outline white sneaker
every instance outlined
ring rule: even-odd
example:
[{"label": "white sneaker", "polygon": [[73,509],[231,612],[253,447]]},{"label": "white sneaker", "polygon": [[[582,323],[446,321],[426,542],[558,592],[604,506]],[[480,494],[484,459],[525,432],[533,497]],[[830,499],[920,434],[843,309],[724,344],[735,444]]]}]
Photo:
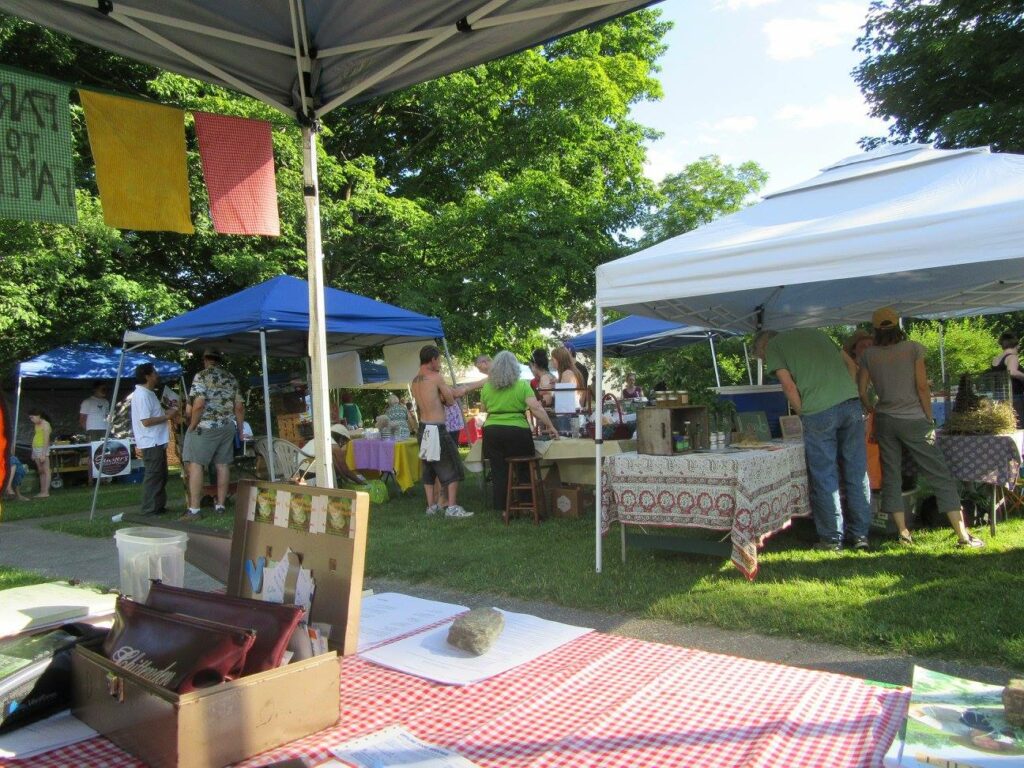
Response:
[{"label": "white sneaker", "polygon": [[447,506],[445,513],[446,518],[465,518],[472,517],[474,513],[468,511],[458,505]]},{"label": "white sneaker", "polygon": [[432,504],[426,508],[426,515],[431,516],[436,514],[441,511],[441,507],[436,504]]}]

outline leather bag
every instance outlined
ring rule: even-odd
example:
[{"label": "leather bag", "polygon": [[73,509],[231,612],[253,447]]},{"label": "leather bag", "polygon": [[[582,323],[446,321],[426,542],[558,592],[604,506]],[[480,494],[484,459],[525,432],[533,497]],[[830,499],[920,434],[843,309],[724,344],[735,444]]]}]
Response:
[{"label": "leather bag", "polygon": [[305,613],[304,609],[296,605],[280,604],[166,585],[155,579],[151,585],[146,605],[158,610],[176,613],[254,630],[256,634],[255,641],[248,652],[242,676],[278,667],[292,635]]},{"label": "leather bag", "polygon": [[116,602],[114,624],[103,644],[104,654],[117,665],[149,681],[179,693],[184,693],[222,683],[241,676],[247,654],[257,636],[253,630],[173,613],[165,613],[120,596]]}]

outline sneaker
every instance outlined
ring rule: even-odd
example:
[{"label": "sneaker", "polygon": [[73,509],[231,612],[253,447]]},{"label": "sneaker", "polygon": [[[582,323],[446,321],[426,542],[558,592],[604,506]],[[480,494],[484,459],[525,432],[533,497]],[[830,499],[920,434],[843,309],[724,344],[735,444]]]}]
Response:
[{"label": "sneaker", "polygon": [[900,534],[898,540],[898,544],[905,546],[913,546],[914,542],[910,533],[907,531]]},{"label": "sneaker", "polygon": [[214,510],[216,515],[222,515],[226,513],[226,509],[224,505],[215,505]]},{"label": "sneaker", "polygon": [[966,541],[957,541],[957,547],[964,548],[982,548],[986,546],[984,541],[976,537],[970,535]]},{"label": "sneaker", "polygon": [[868,537],[864,536],[859,537],[854,537],[851,542],[850,546],[855,550],[861,550],[861,551],[869,549],[869,542]]},{"label": "sneaker", "polygon": [[198,510],[188,510],[178,518],[178,522],[194,522],[202,519],[202,513]]},{"label": "sneaker", "polygon": [[426,508],[426,515],[431,516],[436,514],[441,511],[441,507],[436,504],[432,504]]},{"label": "sneaker", "polygon": [[450,518],[465,518],[472,517],[474,513],[468,511],[458,505],[447,506],[445,513],[445,517]]},{"label": "sneaker", "polygon": [[835,541],[823,540],[816,543],[813,547],[814,550],[839,552],[843,550],[843,546],[841,541]]}]

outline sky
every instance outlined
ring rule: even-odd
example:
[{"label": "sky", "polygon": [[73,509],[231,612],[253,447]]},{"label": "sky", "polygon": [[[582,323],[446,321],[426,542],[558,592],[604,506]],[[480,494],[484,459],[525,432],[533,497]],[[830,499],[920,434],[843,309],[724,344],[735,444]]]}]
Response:
[{"label": "sky", "polygon": [[868,117],[868,108],[850,72],[862,58],[852,50],[868,11],[869,0],[817,2],[810,0],[668,0],[655,6],[676,25],[665,38],[668,50],[659,61],[665,97],[662,101],[635,105],[632,118],[665,134],[648,147],[647,174],[656,181],[707,154],[717,154],[725,163],[738,164],[753,159],[770,174],[764,193],[776,191],[816,175],[823,168],[843,158],[861,151],[856,142],[865,135],[886,135],[885,122]]}]

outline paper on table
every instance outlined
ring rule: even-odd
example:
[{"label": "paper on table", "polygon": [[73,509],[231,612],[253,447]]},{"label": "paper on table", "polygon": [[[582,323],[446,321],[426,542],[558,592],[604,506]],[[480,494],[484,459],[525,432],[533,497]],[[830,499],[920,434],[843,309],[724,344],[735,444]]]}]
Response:
[{"label": "paper on table", "polygon": [[[361,768],[385,768],[389,766],[399,766],[403,768],[475,768],[475,764],[454,752],[443,747],[422,741],[402,726],[390,726],[363,737],[357,738],[331,748],[331,752],[347,764]],[[332,765],[332,763],[321,764],[321,768]]]},{"label": "paper on table", "polygon": [[64,710],[43,720],[23,726],[9,733],[0,735],[0,758],[11,759],[24,759],[97,736],[97,732],[71,715],[70,710]]},{"label": "paper on table", "polygon": [[504,630],[487,654],[474,656],[447,643],[448,624],[361,653],[363,658],[386,667],[444,684],[465,685],[492,677],[524,664],[593,630],[545,620],[529,615],[502,611],[505,618]]},{"label": "paper on table", "polygon": [[357,652],[361,653],[371,647],[455,616],[468,610],[465,606],[446,603],[409,596],[397,593],[382,593],[364,597],[361,605]]},{"label": "paper on table", "polygon": [[0,609],[0,637],[11,635],[30,629],[39,629],[64,623],[68,621],[86,617],[109,615],[113,613],[117,594],[102,594],[92,589],[57,583],[45,583],[4,590],[2,605]]}]

